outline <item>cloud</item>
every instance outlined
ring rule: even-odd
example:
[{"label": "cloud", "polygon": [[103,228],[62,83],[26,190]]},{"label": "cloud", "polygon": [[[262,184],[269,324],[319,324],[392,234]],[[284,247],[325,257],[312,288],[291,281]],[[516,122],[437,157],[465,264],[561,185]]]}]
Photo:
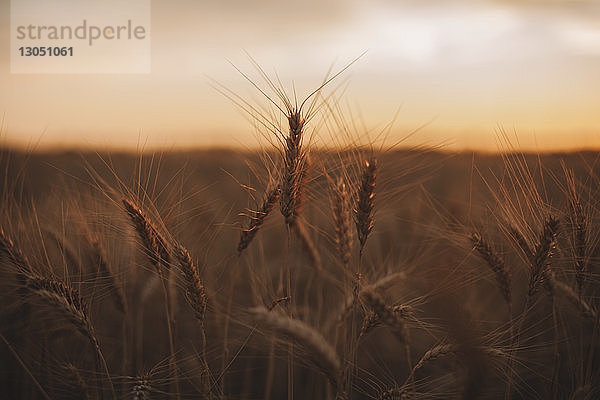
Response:
[{"label": "cloud", "polygon": [[592,26],[587,26],[579,24],[570,23],[566,23],[561,26],[559,34],[564,44],[573,49],[576,53],[584,55],[600,55],[600,28]]}]

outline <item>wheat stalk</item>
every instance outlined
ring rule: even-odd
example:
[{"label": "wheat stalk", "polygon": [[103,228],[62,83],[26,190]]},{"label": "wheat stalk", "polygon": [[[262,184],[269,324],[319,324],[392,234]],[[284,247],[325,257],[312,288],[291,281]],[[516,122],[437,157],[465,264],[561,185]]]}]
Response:
[{"label": "wheat stalk", "polygon": [[169,364],[170,374],[173,378],[173,384],[178,400],[180,397],[180,393],[176,362],[175,347],[175,322],[173,310],[175,303],[175,296],[169,293],[170,274],[165,278],[162,268],[166,268],[170,270],[172,255],[166,239],[160,233],[152,222],[141,209],[128,199],[123,199],[122,201],[133,225],[141,240],[146,254],[149,260],[156,270],[162,283],[164,301],[164,305],[168,331],[170,354]]},{"label": "wheat stalk", "polygon": [[210,390],[210,383],[208,379],[210,372],[207,360],[206,346],[207,347],[206,333],[204,324],[205,320],[208,301],[206,289],[202,282],[199,271],[186,248],[178,244],[175,248],[175,257],[179,264],[184,276],[188,302],[194,313],[195,318],[200,323],[201,343],[201,360],[203,369],[202,374],[203,393],[206,397]]}]

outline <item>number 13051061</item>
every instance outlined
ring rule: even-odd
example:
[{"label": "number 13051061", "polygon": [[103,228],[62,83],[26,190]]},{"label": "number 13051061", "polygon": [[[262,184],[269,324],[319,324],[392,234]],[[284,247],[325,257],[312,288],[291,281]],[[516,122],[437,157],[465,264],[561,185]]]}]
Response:
[{"label": "number 13051061", "polygon": [[51,56],[58,57],[73,56],[73,47],[21,47],[18,49],[20,56],[30,57],[31,56],[37,57],[40,56]]}]

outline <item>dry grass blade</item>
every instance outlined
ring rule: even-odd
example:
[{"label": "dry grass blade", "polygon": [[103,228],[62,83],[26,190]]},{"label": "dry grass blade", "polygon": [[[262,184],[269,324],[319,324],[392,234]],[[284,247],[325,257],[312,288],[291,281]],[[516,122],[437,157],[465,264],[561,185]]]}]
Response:
[{"label": "dry grass blade", "polygon": [[474,248],[482,259],[486,262],[495,275],[499,287],[506,302],[510,309],[511,303],[511,283],[510,274],[504,262],[494,250],[489,242],[480,235],[476,233],[474,233],[471,238]]},{"label": "dry grass blade", "polygon": [[249,310],[253,320],[259,324],[263,328],[268,329],[276,333],[294,340],[307,351],[311,361],[325,374],[333,386],[338,388],[340,375],[341,363],[339,358],[334,349],[320,333],[303,322],[295,319],[292,319],[270,311],[264,307],[256,307]]},{"label": "dry grass blade", "polygon": [[279,187],[274,187],[266,192],[261,206],[259,210],[250,210],[248,215],[249,219],[249,223],[247,228],[242,230],[240,236],[237,249],[239,255],[247,248],[266,219],[271,212],[279,198],[281,192]]}]

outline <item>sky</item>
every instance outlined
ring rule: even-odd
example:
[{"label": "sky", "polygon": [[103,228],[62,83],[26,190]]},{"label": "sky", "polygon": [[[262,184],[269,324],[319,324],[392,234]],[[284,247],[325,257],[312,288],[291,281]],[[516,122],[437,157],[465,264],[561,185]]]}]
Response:
[{"label": "sky", "polygon": [[[394,119],[388,138],[390,144],[418,129],[404,144],[440,146],[453,150],[498,150],[499,131],[509,132],[514,146],[534,150],[568,150],[600,147],[600,1],[403,0],[263,1],[225,0],[221,1],[181,0],[151,1],[150,73],[52,74],[11,74],[10,23],[10,0],[0,0],[0,113],[2,117],[1,142],[31,148],[77,147],[96,148],[183,147],[221,146],[254,147],[260,140],[260,127],[232,100],[221,93],[220,86],[256,107],[269,108],[269,103],[237,69],[263,89],[269,89],[247,55],[256,61],[274,81],[279,79],[286,92],[301,99],[318,87],[329,70],[335,72],[366,51],[362,57],[323,90],[324,97],[330,93],[343,120],[351,121],[358,137],[381,131]],[[316,143],[326,146],[332,143],[332,129],[324,129],[318,118],[328,118],[325,106],[314,121]]]}]

